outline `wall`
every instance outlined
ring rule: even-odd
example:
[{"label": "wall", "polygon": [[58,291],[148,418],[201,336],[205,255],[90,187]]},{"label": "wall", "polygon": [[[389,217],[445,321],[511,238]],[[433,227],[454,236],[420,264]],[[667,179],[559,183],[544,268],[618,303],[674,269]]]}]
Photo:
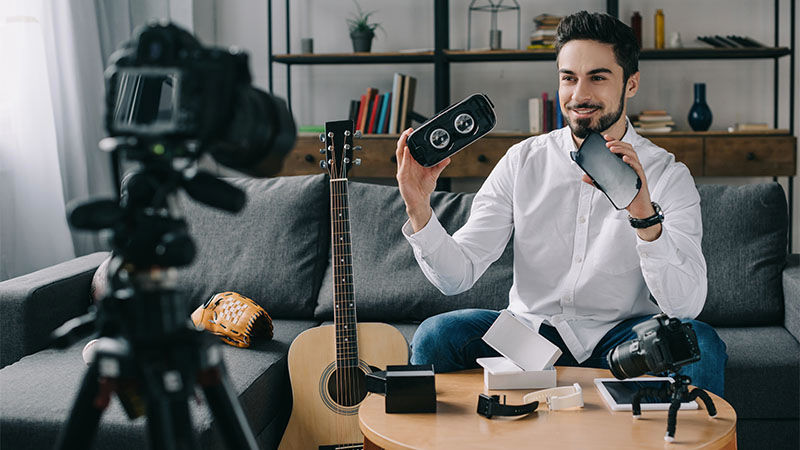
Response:
[{"label": "wall", "polygon": [[[707,83],[707,100],[714,114],[712,129],[725,129],[737,122],[773,122],[773,64],[772,60],[715,61],[641,61],[641,90],[628,106],[631,113],[646,109],[665,109],[674,117],[678,129],[689,130],[686,117],[692,101],[692,85],[696,82]],[[409,73],[418,78],[415,110],[427,116],[434,114],[432,65],[408,65],[292,66],[292,110],[299,125],[318,124],[346,116],[350,100],[358,97],[368,85],[384,91],[390,90],[393,72]],[[699,34],[737,34],[749,36],[768,45],[774,44],[774,1],[718,0],[626,1],[620,2],[620,17],[627,23],[633,11],[638,9],[643,17],[643,47],[653,46],[653,15],[656,8],[664,9],[667,40],[674,31],[680,33],[685,46],[702,46],[694,39]],[[451,69],[451,99],[455,101],[477,91],[487,93],[497,107],[499,130],[522,130],[527,128],[527,99],[547,91],[552,95],[557,85],[555,64],[550,62],[452,64]],[[221,45],[235,45],[250,52],[255,84],[263,88],[267,87],[267,7],[264,1],[220,0],[194,0],[195,31],[206,42]],[[373,44],[373,51],[394,51],[402,49],[429,48],[433,46],[433,0],[392,1],[388,0],[361,1],[363,9],[377,11],[373,17],[384,27]],[[354,2],[343,0],[292,0],[290,4],[290,51],[298,51],[301,37],[313,37],[315,53],[352,51],[344,20],[354,11]],[[565,15],[578,10],[605,11],[605,1],[572,0],[565,2],[550,0],[531,2],[521,2],[521,42],[523,47],[533,29],[532,18],[541,13]],[[468,2],[450,0],[450,48],[466,48]],[[286,53],[285,2],[275,1],[273,5],[273,52]],[[779,128],[788,128],[789,57],[780,60]],[[472,48],[488,48],[489,14],[473,13]],[[516,16],[512,11],[499,14],[499,27],[503,32],[504,47],[516,47]],[[800,183],[794,183],[794,250],[800,250]],[[781,2],[780,45],[789,46],[789,0]],[[274,64],[274,94],[286,95],[286,69],[284,65]],[[771,181],[771,178],[724,178],[700,177],[698,183],[746,183]],[[454,190],[476,190],[481,180],[460,180],[453,183]],[[800,126],[797,112],[795,118],[795,136]],[[779,180],[787,188],[786,178]]]}]

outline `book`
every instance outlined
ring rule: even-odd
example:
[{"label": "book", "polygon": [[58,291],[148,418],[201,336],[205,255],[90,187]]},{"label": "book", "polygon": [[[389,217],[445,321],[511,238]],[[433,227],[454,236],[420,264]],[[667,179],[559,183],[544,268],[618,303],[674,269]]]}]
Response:
[{"label": "book", "polygon": [[396,72],[393,76],[393,82],[389,121],[388,128],[388,133],[396,134],[401,132],[398,119],[401,99],[402,99],[402,88],[404,75]]},{"label": "book", "polygon": [[416,84],[416,78],[412,76],[405,76],[404,80],[402,100],[398,120],[401,125],[399,130],[405,130],[410,124],[409,113],[413,111],[414,99]]},{"label": "book", "polygon": [[669,115],[639,115],[636,120],[642,122],[654,122],[671,121],[672,117]]},{"label": "book", "polygon": [[366,132],[371,134],[375,133],[376,119],[379,113],[380,106],[381,96],[376,94],[374,97],[372,106],[370,110],[370,115],[368,124]]},{"label": "book", "polygon": [[382,94],[382,98],[380,111],[377,128],[377,133],[383,134],[387,133],[387,129],[388,121],[387,117],[392,94],[390,91],[386,93]]},{"label": "book", "polygon": [[367,103],[367,99],[366,94],[362,94],[360,98],[358,112],[354,124],[355,130],[361,130],[361,124],[364,113]]},{"label": "book", "polygon": [[559,95],[557,89],[556,91],[554,103],[555,115],[555,120],[554,129],[561,129],[564,125],[562,113],[560,106]]},{"label": "book", "polygon": [[649,128],[655,128],[667,126],[675,126],[675,121],[654,121],[650,122],[646,121],[645,122],[639,121],[633,121],[634,127]]},{"label": "book", "polygon": [[377,88],[369,87],[366,91],[366,103],[363,108],[364,114],[361,116],[359,124],[360,125],[357,129],[362,131],[362,133],[367,133],[368,126],[372,107],[374,102],[374,99],[378,92]]},{"label": "book", "polygon": [[773,128],[766,123],[738,123],[734,126],[735,131],[748,131],[769,130]]},{"label": "book", "polygon": [[538,134],[542,132],[542,121],[541,117],[542,103],[541,98],[530,98],[528,102],[529,126],[529,132],[532,134]]},{"label": "book", "polygon": [[635,130],[640,133],[652,133],[667,132],[671,132],[673,128],[669,127],[668,127],[646,128],[635,127]]},{"label": "book", "polygon": [[350,103],[350,107],[348,115],[348,119],[353,121],[355,124],[357,120],[358,111],[360,106],[360,101],[358,100],[351,100]]},{"label": "book", "polygon": [[545,133],[549,132],[550,130],[548,127],[549,122],[548,105],[548,95],[546,92],[542,92],[541,96],[542,108],[542,127],[541,131]]}]

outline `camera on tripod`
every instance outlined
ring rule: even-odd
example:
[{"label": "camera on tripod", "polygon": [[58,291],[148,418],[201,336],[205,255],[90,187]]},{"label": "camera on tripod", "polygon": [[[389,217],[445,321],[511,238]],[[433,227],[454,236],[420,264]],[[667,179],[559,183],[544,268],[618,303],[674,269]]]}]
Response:
[{"label": "camera on tripod", "polygon": [[[197,167],[198,158],[207,151],[222,164],[250,175],[269,176],[279,172],[284,158],[294,145],[296,134],[293,118],[283,101],[251,86],[247,56],[237,50],[204,47],[189,33],[169,23],[153,23],[138,29],[131,40],[113,54],[106,75],[106,128],[111,136],[100,142],[101,149],[113,152],[112,169],[121,192],[119,198],[96,200],[69,207],[69,221],[72,227],[89,230],[111,229],[113,253],[107,276],[108,287],[98,309],[63,325],[53,333],[55,346],[67,346],[92,325],[97,331],[96,351],[58,441],[57,448],[89,448],[112,390],[116,393],[130,419],[146,415],[153,448],[199,448],[192,432],[188,402],[199,385],[230,449],[257,449],[257,442],[229,381],[219,347],[191,325],[187,303],[179,287],[176,267],[190,264],[196,253],[185,222],[175,210],[177,191],[182,189],[197,202],[236,213],[246,204],[244,191]],[[139,163],[139,168],[119,181],[119,160],[125,158]]]},{"label": "camera on tripod", "polygon": [[662,313],[634,326],[632,330],[636,333],[637,338],[621,344],[608,353],[607,361],[613,375],[619,379],[633,378],[646,373],[677,372],[681,367],[700,360],[700,352],[696,335],[691,324],[682,323],[679,319],[668,317]]}]

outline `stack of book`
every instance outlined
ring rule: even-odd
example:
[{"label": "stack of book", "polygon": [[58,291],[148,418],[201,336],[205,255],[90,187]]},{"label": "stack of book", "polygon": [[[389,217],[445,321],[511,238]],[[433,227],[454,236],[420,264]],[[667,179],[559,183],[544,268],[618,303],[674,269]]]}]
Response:
[{"label": "stack of book", "polygon": [[556,28],[563,17],[546,14],[540,14],[533,19],[535,29],[530,38],[530,45],[526,48],[530,49],[549,48],[553,48],[556,34]]},{"label": "stack of book", "polygon": [[554,99],[549,96],[547,92],[542,92],[541,97],[530,98],[528,103],[529,113],[529,132],[532,134],[546,133],[563,127],[565,123],[559,104],[558,92],[556,91]]},{"label": "stack of book", "polygon": [[359,100],[351,100],[348,117],[354,121],[355,129],[365,134],[398,134],[410,126],[410,116],[413,110],[417,78],[412,76],[396,73],[393,75],[392,92],[379,93],[377,88],[369,87]]},{"label": "stack of book", "polygon": [[633,116],[633,124],[637,132],[642,133],[649,133],[670,132],[674,129],[675,124],[670,115],[664,110],[644,110],[637,116]]}]

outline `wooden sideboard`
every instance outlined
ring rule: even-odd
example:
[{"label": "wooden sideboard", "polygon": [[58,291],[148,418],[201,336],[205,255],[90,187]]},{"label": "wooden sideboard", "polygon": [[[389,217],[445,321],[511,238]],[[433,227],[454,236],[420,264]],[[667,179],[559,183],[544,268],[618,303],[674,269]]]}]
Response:
[{"label": "wooden sideboard", "polygon": [[[789,134],[788,130],[773,130],[765,132],[728,132],[722,131],[700,132],[676,132],[644,135],[651,141],[673,153],[678,160],[686,164],[694,176],[796,176],[796,137]],[[470,146],[453,159],[443,176],[453,178],[486,177],[510,146],[530,136],[522,133],[491,133]],[[392,178],[396,175],[395,149],[398,135],[366,135],[356,142],[364,148],[353,156],[362,160],[361,167],[354,166],[348,175],[353,177]],[[281,175],[297,175],[316,174],[321,172],[319,165],[321,143],[317,134],[303,133],[298,136],[295,147],[285,160]]]}]

